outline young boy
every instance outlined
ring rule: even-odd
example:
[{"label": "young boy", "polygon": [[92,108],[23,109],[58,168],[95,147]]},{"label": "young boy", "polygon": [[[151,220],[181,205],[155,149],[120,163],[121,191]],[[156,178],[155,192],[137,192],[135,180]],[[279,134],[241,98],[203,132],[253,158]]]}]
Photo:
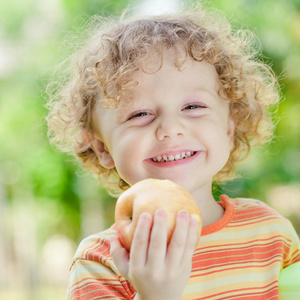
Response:
[{"label": "young boy", "polygon": [[203,228],[200,240],[196,246],[197,225],[184,210],[178,213],[176,227],[169,246],[166,246],[166,212],[158,209],[153,219],[147,212],[141,215],[135,233],[130,253],[122,247],[113,228],[86,238],[80,245],[72,264],[68,294],[69,299],[164,299],[278,299],[278,275],[282,269],[300,260],[299,239],[290,222],[260,201],[251,199],[231,199],[223,194],[217,203],[212,194],[212,182],[233,178],[235,164],[246,156],[252,144],[263,144],[272,134],[272,121],[266,109],[278,100],[277,84],[269,67],[254,58],[256,53],[252,46],[253,36],[242,31],[233,32],[225,19],[201,8],[194,11],[154,17],[145,17],[123,20],[115,24],[99,22],[86,46],[77,53],[75,70],[72,78],[60,87],[49,104],[51,111],[48,117],[51,140],[67,146],[72,146],[84,167],[91,168],[109,188],[117,194],[139,181],[148,178],[169,179],[183,186],[192,194],[200,209],[203,217]]}]

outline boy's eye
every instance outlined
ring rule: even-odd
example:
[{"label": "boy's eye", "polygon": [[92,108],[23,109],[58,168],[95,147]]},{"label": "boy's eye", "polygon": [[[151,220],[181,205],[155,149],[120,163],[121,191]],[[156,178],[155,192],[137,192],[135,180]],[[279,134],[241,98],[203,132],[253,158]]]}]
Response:
[{"label": "boy's eye", "polygon": [[134,118],[144,117],[145,116],[150,115],[150,114],[149,112],[141,111],[142,112],[138,112],[133,114],[128,117],[128,120],[130,120]]},{"label": "boy's eye", "polygon": [[200,108],[207,108],[204,104],[198,103],[191,103],[193,104],[189,104],[184,107],[183,110],[192,110]]}]

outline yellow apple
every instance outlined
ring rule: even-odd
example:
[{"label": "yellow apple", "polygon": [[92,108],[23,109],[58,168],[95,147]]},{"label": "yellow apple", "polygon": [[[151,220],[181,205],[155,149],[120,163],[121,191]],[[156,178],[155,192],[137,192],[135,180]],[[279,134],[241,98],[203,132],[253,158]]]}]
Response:
[{"label": "yellow apple", "polygon": [[166,210],[167,214],[167,242],[169,242],[175,227],[177,211],[184,209],[189,212],[190,216],[196,220],[198,224],[198,238],[201,236],[202,220],[199,208],[192,196],[189,192],[179,185],[169,180],[150,179],[146,179],[136,183],[123,193],[117,201],[115,209],[115,223],[114,227],[118,233],[120,241],[125,248],[129,251],[137,224],[138,219],[141,213],[147,212],[153,216],[157,209],[162,208]]}]

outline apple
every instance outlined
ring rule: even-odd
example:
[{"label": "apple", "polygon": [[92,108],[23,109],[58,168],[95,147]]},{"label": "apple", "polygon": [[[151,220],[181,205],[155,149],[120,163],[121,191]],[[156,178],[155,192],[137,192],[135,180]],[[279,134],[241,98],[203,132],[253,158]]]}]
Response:
[{"label": "apple", "polygon": [[177,211],[184,209],[189,212],[190,216],[196,220],[198,224],[198,238],[200,238],[202,226],[202,220],[200,211],[195,201],[189,192],[179,185],[171,181],[155,179],[150,178],[137,182],[127,190],[118,198],[115,209],[115,222],[114,227],[118,233],[119,239],[122,244],[129,252],[139,217],[143,212],[147,212],[153,216],[157,209],[162,208],[166,210],[167,214],[167,242],[169,242],[175,227]]}]

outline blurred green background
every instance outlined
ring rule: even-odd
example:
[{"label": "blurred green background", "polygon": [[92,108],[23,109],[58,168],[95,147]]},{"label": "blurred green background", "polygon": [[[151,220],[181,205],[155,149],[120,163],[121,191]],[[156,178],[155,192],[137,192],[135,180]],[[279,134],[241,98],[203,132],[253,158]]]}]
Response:
[{"label": "blurred green background", "polygon": [[[65,299],[68,271],[72,257],[80,240],[86,236],[104,229],[113,223],[113,213],[115,200],[108,196],[95,179],[83,173],[72,158],[53,149],[47,141],[45,118],[46,113],[44,91],[54,66],[63,60],[69,52],[64,39],[69,32],[76,33],[91,15],[99,13],[106,15],[111,13],[119,15],[129,2],[120,0],[0,0],[0,205],[0,299],[19,300],[54,299]],[[277,113],[278,123],[275,137],[271,144],[263,149],[252,151],[248,163],[240,168],[241,177],[218,188],[216,195],[224,192],[232,196],[251,197],[260,199],[266,202],[292,221],[298,233],[300,233],[300,0],[225,0],[208,2],[225,12],[226,16],[233,21],[233,26],[247,28],[255,32],[261,40],[266,61],[270,62],[279,78],[285,100],[281,104]],[[157,1],[151,0],[143,3],[154,7]]]}]

